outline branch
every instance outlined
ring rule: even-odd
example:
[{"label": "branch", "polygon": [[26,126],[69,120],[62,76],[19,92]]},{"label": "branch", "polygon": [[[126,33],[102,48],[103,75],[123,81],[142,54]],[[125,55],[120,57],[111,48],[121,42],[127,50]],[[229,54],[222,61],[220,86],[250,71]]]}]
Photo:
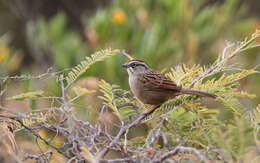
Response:
[{"label": "branch", "polygon": [[142,113],[143,114],[140,114],[138,118],[131,123],[127,125],[122,127],[115,138],[110,142],[108,146],[107,146],[97,154],[96,159],[99,160],[105,156],[108,152],[110,148],[111,148],[116,144],[118,143],[120,139],[124,134],[126,131],[135,126],[139,124],[144,118],[153,113],[156,109],[160,107],[160,105],[156,105],[158,106],[155,106],[151,109]]},{"label": "branch", "polygon": [[246,38],[246,40],[236,43],[229,44],[227,45],[219,56],[217,60],[213,63],[211,67],[210,67],[202,74],[193,80],[189,86],[189,88],[191,88],[199,81],[207,77],[222,71],[225,70],[226,67],[225,66],[227,62],[242,52],[243,52],[249,49],[255,48],[260,46],[260,44],[256,42],[254,42],[260,35],[260,30],[256,30],[256,31],[251,37],[248,41]]},{"label": "branch", "polygon": [[26,154],[28,155],[24,158],[23,162],[24,161],[28,159],[34,159],[38,162],[45,163],[46,162],[47,163],[48,162],[48,158],[45,156],[49,156],[49,157],[53,154],[52,151],[48,151],[46,152],[45,152],[41,154],[37,155],[31,154]]},{"label": "branch", "polygon": [[160,163],[173,156],[181,152],[191,153],[198,157],[199,160],[202,161],[207,162],[207,159],[206,158],[201,152],[194,148],[189,147],[177,146],[177,147],[170,151],[164,154],[156,160],[151,163]]},{"label": "branch", "polygon": [[4,76],[6,77],[0,76],[0,81],[2,80],[4,82],[8,80],[25,80],[36,79],[40,79],[45,78],[45,79],[49,78],[45,76],[55,77],[60,74],[64,72],[69,70],[70,69],[65,69],[60,71],[52,72],[52,68],[53,69],[51,66],[50,68],[48,68],[46,72],[42,74],[40,74],[36,76],[34,76],[30,74],[25,74],[18,76],[20,75],[10,76]]},{"label": "branch", "polygon": [[125,162],[137,163],[137,161],[133,158],[130,157],[128,158],[115,159],[111,160],[113,159],[109,160],[104,160],[106,159],[100,160],[100,163],[127,163]]},{"label": "branch", "polygon": [[9,113],[16,114],[18,113],[8,108],[4,107],[0,105],[0,110],[2,110]]},{"label": "branch", "polygon": [[59,153],[65,157],[69,159],[71,157],[69,156],[64,152],[55,146],[51,144],[45,139],[42,137],[31,128],[24,124],[21,119],[20,119],[16,116],[10,116],[0,115],[2,117],[11,119],[18,122],[19,124],[32,134],[37,138],[43,141],[45,144],[54,149]]},{"label": "branch", "polygon": [[158,140],[161,135],[162,134],[161,129],[165,120],[166,119],[162,119],[149,133],[146,139],[146,144],[145,142],[146,148],[151,148],[153,144],[155,144],[157,140]]}]

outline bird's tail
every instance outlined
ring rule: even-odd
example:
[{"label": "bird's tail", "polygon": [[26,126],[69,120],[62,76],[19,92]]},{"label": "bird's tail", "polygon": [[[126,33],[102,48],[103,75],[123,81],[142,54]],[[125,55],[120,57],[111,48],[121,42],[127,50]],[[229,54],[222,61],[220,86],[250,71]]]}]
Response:
[{"label": "bird's tail", "polygon": [[214,98],[214,100],[217,96],[213,94],[208,93],[200,91],[192,90],[183,89],[182,88],[181,93],[186,94],[199,96],[206,97]]}]

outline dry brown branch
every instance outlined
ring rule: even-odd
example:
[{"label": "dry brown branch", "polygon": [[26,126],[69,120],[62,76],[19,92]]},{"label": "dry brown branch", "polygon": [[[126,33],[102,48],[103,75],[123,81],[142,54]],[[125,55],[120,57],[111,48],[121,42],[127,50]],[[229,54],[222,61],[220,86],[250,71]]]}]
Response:
[{"label": "dry brown branch", "polygon": [[157,143],[156,142],[162,134],[161,129],[163,125],[165,119],[161,119],[163,120],[159,120],[161,121],[151,130],[149,135],[148,135],[146,139],[146,143],[144,144],[146,144],[146,148],[151,148],[153,144]]},{"label": "dry brown branch", "polygon": [[51,77],[52,77],[56,78],[57,76],[58,75],[65,72],[69,70],[70,69],[65,69],[61,71],[53,72],[52,73],[53,68],[51,67],[49,68],[48,68],[46,72],[38,75],[34,76],[30,74],[26,74],[20,75],[10,76],[0,77],[0,81],[1,79],[3,83],[4,82],[8,80],[24,80],[39,79],[47,79]]},{"label": "dry brown branch", "polygon": [[131,163],[135,163],[139,162],[134,159],[130,157],[128,158],[115,159],[107,160],[103,159],[105,160],[100,160],[100,163],[127,163],[127,162]]},{"label": "dry brown branch", "polygon": [[154,163],[160,163],[179,153],[182,152],[187,153],[191,153],[193,154],[201,161],[207,162],[207,159],[206,158],[201,152],[194,148],[189,147],[177,146],[177,147],[170,151],[164,154],[160,157],[157,159],[151,162]]},{"label": "dry brown branch", "polygon": [[120,138],[124,135],[126,131],[135,126],[139,124],[140,124],[141,121],[146,117],[151,114],[159,107],[161,106],[156,106],[151,109],[142,113],[143,114],[140,114],[138,118],[131,123],[127,125],[121,127],[121,128],[116,137],[103,149],[96,155],[96,159],[99,160],[103,158],[114,145],[118,143]]},{"label": "dry brown branch", "polygon": [[48,163],[49,159],[53,153],[51,152],[53,151],[48,151],[46,152],[45,152],[41,154],[37,155],[35,154],[27,154],[24,159],[24,161],[28,159],[31,159],[36,160],[37,163]]},{"label": "dry brown branch", "polygon": [[42,137],[30,127],[24,124],[21,119],[20,117],[16,116],[0,115],[0,117],[7,118],[13,120],[17,122],[25,129],[30,133],[33,135],[38,139],[42,140],[45,144],[54,149],[59,153],[65,157],[68,158],[70,158],[67,154],[55,146],[50,143],[45,139]]},{"label": "dry brown branch", "polygon": [[[202,80],[207,77],[222,71],[226,70],[230,65],[227,67],[226,65],[228,61],[235,57],[242,52],[243,52],[251,48],[259,47],[260,45],[259,43],[255,42],[254,42],[260,35],[260,30],[257,30],[253,35],[252,33],[252,37],[248,40],[247,39],[241,42],[229,44],[227,45],[219,56],[217,60],[213,63],[211,67],[210,67],[202,74],[193,80],[189,86],[189,88],[192,88],[198,81]],[[252,44],[254,45],[251,45]]]}]

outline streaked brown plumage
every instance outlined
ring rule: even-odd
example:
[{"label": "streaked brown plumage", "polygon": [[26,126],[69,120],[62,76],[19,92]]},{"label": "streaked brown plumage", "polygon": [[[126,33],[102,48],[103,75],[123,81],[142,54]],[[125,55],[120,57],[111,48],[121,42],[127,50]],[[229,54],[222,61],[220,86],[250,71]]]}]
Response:
[{"label": "streaked brown plumage", "polygon": [[206,97],[215,98],[216,96],[212,94],[200,91],[197,91],[184,89],[180,86],[177,86],[173,81],[157,71],[150,68],[144,61],[135,59],[136,60],[132,60],[122,66],[128,69],[127,70],[129,75],[129,83],[131,90],[136,97],[145,104],[158,105],[159,105],[170,99],[171,99],[179,95],[186,94],[201,96]]}]

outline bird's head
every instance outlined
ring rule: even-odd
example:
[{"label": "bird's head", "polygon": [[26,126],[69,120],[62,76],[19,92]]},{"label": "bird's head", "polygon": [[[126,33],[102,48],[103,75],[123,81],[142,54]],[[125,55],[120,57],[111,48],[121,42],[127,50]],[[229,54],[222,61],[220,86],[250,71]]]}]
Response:
[{"label": "bird's head", "polygon": [[150,69],[148,65],[143,61],[138,59],[134,59],[122,65],[122,67],[127,68],[127,71],[129,75],[131,75],[145,72],[146,71],[149,69]]}]

